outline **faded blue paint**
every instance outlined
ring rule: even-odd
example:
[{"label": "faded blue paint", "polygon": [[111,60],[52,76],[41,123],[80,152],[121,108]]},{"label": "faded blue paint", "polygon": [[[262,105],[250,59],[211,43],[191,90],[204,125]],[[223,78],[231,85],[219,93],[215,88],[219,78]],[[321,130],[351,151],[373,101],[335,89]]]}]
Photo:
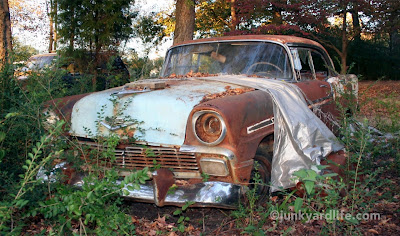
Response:
[{"label": "faded blue paint", "polygon": [[[128,116],[142,123],[139,127],[145,131],[143,132],[136,131],[135,134],[140,140],[153,143],[176,145],[182,145],[184,141],[187,121],[188,117],[194,106],[198,104],[206,94],[211,94],[223,92],[228,84],[219,82],[214,82],[191,79],[185,79],[176,84],[164,89],[132,95],[128,95],[119,99],[120,104],[128,103],[127,107],[123,112],[123,116]],[[97,134],[96,127],[97,114],[103,107],[105,116],[113,116],[113,106],[110,100],[111,94],[121,90],[121,87],[116,89],[112,89],[96,93],[85,97],[76,103],[73,109],[71,120],[71,134],[82,137],[93,137]],[[100,135],[108,135],[108,130],[102,126]],[[233,89],[241,86],[229,84]],[[94,134],[90,134],[84,127],[88,128]],[[130,98],[131,102],[127,102]]]}]

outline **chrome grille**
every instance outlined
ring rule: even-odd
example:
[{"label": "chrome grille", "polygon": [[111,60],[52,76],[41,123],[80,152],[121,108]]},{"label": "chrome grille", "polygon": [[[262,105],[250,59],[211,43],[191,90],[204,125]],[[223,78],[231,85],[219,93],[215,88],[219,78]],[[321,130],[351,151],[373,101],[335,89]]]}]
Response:
[{"label": "chrome grille", "polygon": [[[176,172],[199,172],[199,169],[196,158],[194,153],[187,153],[181,152],[176,148],[167,147],[149,146],[129,146],[122,149],[119,148],[115,149],[115,154],[116,160],[111,163],[107,163],[106,166],[111,166],[118,167],[126,169],[141,169],[145,167],[151,167],[155,166],[154,159],[156,164],[161,166],[163,168],[167,168],[172,169]],[[81,144],[85,145],[91,149],[95,149],[100,151],[104,149],[104,147],[100,146],[96,142],[80,141]]]}]

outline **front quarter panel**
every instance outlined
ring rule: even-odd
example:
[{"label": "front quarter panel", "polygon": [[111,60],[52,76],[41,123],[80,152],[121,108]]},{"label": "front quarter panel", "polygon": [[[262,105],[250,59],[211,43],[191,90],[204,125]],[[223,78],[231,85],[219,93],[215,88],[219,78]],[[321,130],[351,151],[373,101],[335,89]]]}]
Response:
[{"label": "front quarter panel", "polygon": [[221,115],[225,122],[227,130],[226,137],[217,147],[227,149],[233,152],[236,157],[230,163],[232,177],[234,182],[242,183],[246,184],[249,180],[251,171],[253,164],[253,158],[259,144],[263,138],[273,133],[273,123],[259,127],[259,129],[249,133],[247,128],[253,126],[273,117],[273,105],[271,97],[268,93],[258,90],[234,96],[230,96],[216,99],[202,103],[196,106],[191,113],[188,120],[186,131],[185,145],[194,146],[206,146],[197,140],[192,127],[192,117],[195,112],[203,110],[210,110],[218,112]]}]

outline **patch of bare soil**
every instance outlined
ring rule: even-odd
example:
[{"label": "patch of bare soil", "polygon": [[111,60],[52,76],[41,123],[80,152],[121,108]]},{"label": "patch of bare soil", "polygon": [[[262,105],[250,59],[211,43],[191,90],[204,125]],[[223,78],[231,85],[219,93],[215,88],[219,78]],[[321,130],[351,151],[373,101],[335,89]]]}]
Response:
[{"label": "patch of bare soil", "polygon": [[[128,200],[124,202],[129,209],[129,213],[132,217],[137,229],[137,233],[141,235],[155,235],[156,232],[166,234],[166,233],[174,235],[173,228],[178,226],[177,222],[180,216],[174,216],[173,212],[181,208],[172,206],[157,207],[155,204],[135,202]],[[182,214],[190,219],[186,225],[185,233],[190,235],[211,234],[219,229],[223,229],[227,227],[227,222],[230,218],[230,210],[213,208],[189,208]],[[180,234],[177,231],[176,234]]]}]

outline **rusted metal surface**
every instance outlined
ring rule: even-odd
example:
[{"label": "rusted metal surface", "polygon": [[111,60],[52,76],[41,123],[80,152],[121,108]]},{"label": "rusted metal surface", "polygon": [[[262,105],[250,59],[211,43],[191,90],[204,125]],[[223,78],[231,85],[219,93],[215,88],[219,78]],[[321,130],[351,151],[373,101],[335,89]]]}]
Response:
[{"label": "rusted metal surface", "polygon": [[273,96],[274,106],[274,118],[279,126],[275,126],[274,138],[275,136],[273,160],[272,162],[271,187],[272,191],[277,191],[281,188],[288,188],[295,185],[292,174],[295,171],[304,168],[309,169],[313,165],[318,165],[321,158],[327,156],[333,151],[337,151],[343,148],[334,135],[313,112],[309,110],[307,102],[304,99],[302,91],[296,86],[290,83],[284,81],[272,80],[268,80],[243,76],[223,76],[219,77],[209,77],[204,79],[212,81],[228,82],[236,84],[249,86],[264,91]]},{"label": "rusted metal surface", "polygon": [[152,174],[153,178],[154,188],[154,198],[156,205],[160,206],[164,206],[165,198],[167,195],[168,191],[170,188],[175,182],[173,173],[170,170],[162,168],[162,169],[157,170]]},{"label": "rusted metal surface", "polygon": [[87,94],[82,94],[65,97],[52,100],[49,101],[44,104],[44,107],[54,110],[60,117],[61,118],[68,122],[70,121],[71,116],[73,107],[77,101],[78,101],[84,97],[89,95],[92,93],[85,93]]},{"label": "rusted metal surface", "polygon": [[314,111],[319,118],[333,131],[336,132],[338,127],[337,125],[337,121],[340,117],[339,116],[339,112],[336,105],[336,101],[334,99],[334,94],[332,86],[330,83],[324,81],[314,80],[310,80],[312,81],[299,82],[295,84],[302,90],[305,96],[304,96],[308,104],[310,109]]},{"label": "rusted metal surface", "polygon": [[345,172],[344,166],[346,166],[348,161],[348,156],[345,152],[345,151],[342,150],[331,154],[325,159],[320,163],[323,165],[328,165],[328,170],[338,174],[338,176],[342,177],[343,179]]},{"label": "rusted metal surface", "polygon": [[[229,162],[231,166],[233,181],[236,183],[246,183],[249,181],[255,153],[258,145],[265,136],[273,133],[273,126],[266,125],[265,128],[261,128],[249,135],[247,132],[247,128],[269,118],[273,117],[273,106],[271,98],[268,93],[260,91],[252,91],[234,96],[220,97],[200,104],[195,107],[189,117],[188,122],[192,119],[193,114],[197,111],[206,110],[212,110],[218,112],[224,119],[227,129],[227,133],[225,138],[218,146],[232,151],[235,155],[236,159]],[[203,146],[196,137],[192,129],[188,126],[186,130],[186,134],[185,145]]]},{"label": "rusted metal surface", "polygon": [[[115,156],[115,161],[108,160],[105,164],[108,167],[116,167],[122,170],[129,170],[142,169],[145,167],[154,167],[158,166],[162,168],[172,169],[179,178],[200,178],[200,171],[196,157],[194,152],[180,152],[177,148],[150,146],[132,146],[134,145],[126,146],[122,147],[117,147],[114,152]],[[105,151],[107,147],[100,146],[97,142],[79,141],[82,145],[90,150]]]}]

